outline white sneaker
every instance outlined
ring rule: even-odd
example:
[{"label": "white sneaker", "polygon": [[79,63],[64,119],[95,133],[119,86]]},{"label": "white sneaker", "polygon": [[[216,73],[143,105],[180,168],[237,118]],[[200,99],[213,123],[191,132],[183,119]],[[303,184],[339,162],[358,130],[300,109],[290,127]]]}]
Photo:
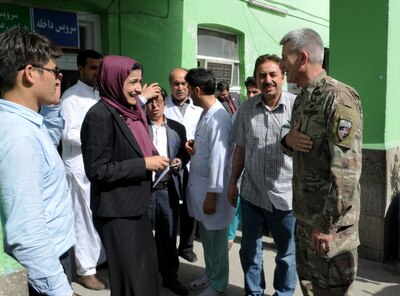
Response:
[{"label": "white sneaker", "polygon": [[198,295],[199,296],[217,296],[226,295],[225,292],[219,292],[215,290],[210,286],[203,291],[203,292]]}]

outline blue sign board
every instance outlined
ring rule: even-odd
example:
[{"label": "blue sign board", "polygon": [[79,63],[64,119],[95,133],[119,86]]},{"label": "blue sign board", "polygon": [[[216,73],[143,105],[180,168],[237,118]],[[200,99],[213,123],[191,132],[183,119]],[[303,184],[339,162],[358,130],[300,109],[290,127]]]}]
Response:
[{"label": "blue sign board", "polygon": [[56,44],[62,47],[66,47],[79,48],[79,27],[77,13],[58,11],[37,8],[33,8],[33,30],[41,33],[46,36]]}]

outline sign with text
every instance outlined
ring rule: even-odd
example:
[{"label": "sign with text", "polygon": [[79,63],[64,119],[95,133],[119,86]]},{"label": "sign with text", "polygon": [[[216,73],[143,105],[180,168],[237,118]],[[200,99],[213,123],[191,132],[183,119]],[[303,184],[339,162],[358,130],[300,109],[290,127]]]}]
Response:
[{"label": "sign with text", "polygon": [[17,27],[21,28],[25,27],[29,29],[31,28],[31,24],[30,13],[29,7],[20,6],[5,4],[0,3],[0,34],[10,28]]},{"label": "sign with text", "polygon": [[59,46],[66,47],[79,48],[79,30],[78,17],[76,13],[59,11],[50,10],[37,8],[33,8],[33,29],[38,32],[46,36]]}]

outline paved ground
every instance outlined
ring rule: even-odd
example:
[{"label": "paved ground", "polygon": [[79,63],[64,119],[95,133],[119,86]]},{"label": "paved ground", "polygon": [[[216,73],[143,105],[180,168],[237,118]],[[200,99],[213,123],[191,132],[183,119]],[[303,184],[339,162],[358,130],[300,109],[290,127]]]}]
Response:
[{"label": "paved ground", "polygon": [[[400,296],[400,273],[395,273],[393,267],[390,263],[385,265],[361,259],[360,258],[358,275],[355,284],[355,296],[367,295],[384,296]],[[234,296],[244,296],[243,285],[243,275],[238,254],[240,246],[239,242],[235,242],[230,253],[230,286],[227,295]],[[204,273],[204,264],[203,251],[200,242],[195,242],[195,251],[200,259],[195,263],[190,263],[182,259],[180,264],[179,277],[182,283],[187,284],[191,280],[200,276]],[[266,237],[264,241],[264,268],[267,282],[266,295],[271,295],[275,292],[272,287],[272,282],[273,270],[275,266],[274,260],[275,250],[272,238]],[[73,289],[82,296],[110,296],[110,290],[98,291],[89,291],[73,281]],[[176,295],[166,289],[162,288],[161,293],[162,296],[171,296]],[[299,285],[296,290],[295,296],[302,296]],[[98,271],[106,278],[108,273],[105,269]],[[202,291],[192,291],[189,295],[197,295]],[[238,236],[236,241],[240,241],[240,231]]]}]

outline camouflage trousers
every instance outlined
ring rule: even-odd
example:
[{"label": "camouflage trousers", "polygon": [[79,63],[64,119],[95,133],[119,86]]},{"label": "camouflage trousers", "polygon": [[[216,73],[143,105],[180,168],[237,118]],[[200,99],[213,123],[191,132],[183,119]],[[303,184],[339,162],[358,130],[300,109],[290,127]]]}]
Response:
[{"label": "camouflage trousers", "polygon": [[353,296],[352,287],[356,275],[358,263],[358,259],[357,248],[338,255],[332,258],[328,258],[315,252],[312,245],[311,240],[312,227],[297,220],[295,235],[296,247],[296,257],[297,271],[303,295],[308,296]]}]

